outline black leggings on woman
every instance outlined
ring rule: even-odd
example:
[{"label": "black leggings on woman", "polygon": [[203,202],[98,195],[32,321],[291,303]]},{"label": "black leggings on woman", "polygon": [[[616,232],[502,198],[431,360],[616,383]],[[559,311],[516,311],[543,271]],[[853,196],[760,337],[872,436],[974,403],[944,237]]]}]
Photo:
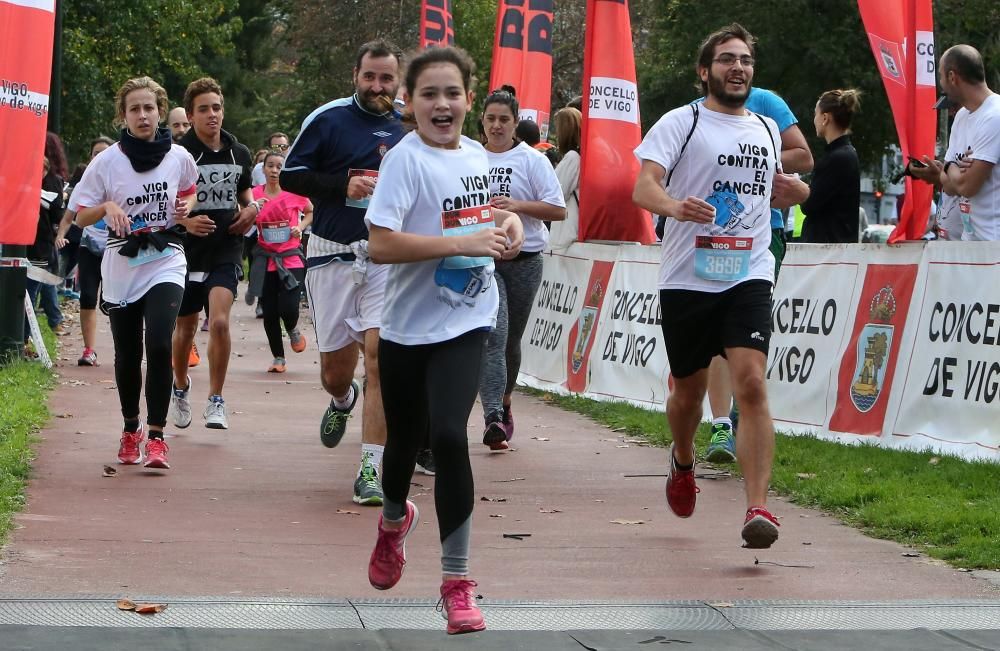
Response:
[{"label": "black leggings on woman", "polygon": [[305,268],[298,268],[289,270],[299,283],[294,290],[287,289],[281,281],[277,271],[267,271],[265,275],[260,300],[260,304],[263,311],[264,328],[270,349],[273,357],[285,357],[281,325],[283,321],[286,332],[290,333],[297,327],[299,316],[299,305],[304,284]]},{"label": "black leggings on woman", "polygon": [[395,521],[405,516],[405,507],[418,449],[428,431],[436,468],[434,495],[442,547],[442,569],[445,574],[468,575],[469,542],[474,496],[473,476],[468,454],[467,424],[477,394],[483,350],[488,333],[484,330],[475,330],[450,340],[432,344],[407,346],[379,339],[379,367],[387,431],[387,439],[383,460],[384,518]]},{"label": "black leggings on woman", "polygon": [[106,303],[115,349],[115,376],[123,418],[130,420],[138,418],[140,411],[140,390],[142,383],[143,340],[145,331],[145,355],[147,364],[145,391],[147,410],[147,424],[160,428],[165,427],[172,386],[171,351],[172,336],[184,288],[172,283],[161,283],[154,286],[140,299],[123,307]]}]

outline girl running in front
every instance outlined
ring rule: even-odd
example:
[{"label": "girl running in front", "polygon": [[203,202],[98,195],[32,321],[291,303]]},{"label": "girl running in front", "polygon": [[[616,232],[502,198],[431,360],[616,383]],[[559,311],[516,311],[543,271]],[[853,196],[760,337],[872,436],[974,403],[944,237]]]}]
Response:
[{"label": "girl running in front", "polygon": [[511,403],[521,361],[521,339],[528,321],[532,303],[542,280],[543,262],[541,253],[547,246],[550,232],[543,221],[562,221],[567,215],[561,187],[551,164],[544,154],[514,137],[520,109],[512,86],[504,86],[486,96],[482,118],[490,170],[490,192],[492,206],[517,213],[524,224],[525,240],[520,253],[512,259],[497,262],[495,278],[500,298],[496,327],[489,335],[480,389],[485,422],[483,441],[491,450],[507,450],[514,431]]},{"label": "girl running in front", "polygon": [[472,60],[460,48],[430,48],[411,61],[406,77],[407,100],[418,126],[386,154],[366,218],[370,230],[369,251],[372,261],[391,264],[386,286],[378,351],[388,438],[383,459],[384,508],[378,524],[378,537],[369,565],[369,580],[376,589],[390,589],[400,580],[405,562],[405,538],[415,529],[419,515],[414,502],[406,500],[418,450],[426,430],[436,463],[435,498],[442,552],[441,608],[449,634],[483,630],[486,624],[476,602],[468,564],[474,489],[468,450],[467,423],[477,394],[484,343],[497,318],[498,294],[493,281],[494,260],[516,257],[523,239],[522,223],[515,214],[490,207],[488,160],[481,145],[460,135],[463,121],[471,105]]},{"label": "girl running in front", "polygon": [[284,163],[284,153],[268,152],[263,159],[263,170],[266,183],[252,188],[254,199],[260,207],[256,221],[258,237],[251,259],[248,296],[259,296],[263,314],[264,329],[273,358],[267,372],[284,373],[287,369],[281,327],[283,321],[293,352],[300,353],[306,349],[307,341],[298,329],[299,309],[305,274],[305,259],[301,240],[303,230],[311,224],[313,216],[313,205],[307,198],[282,190],[279,184],[279,176]]},{"label": "girl running in front", "polygon": [[[77,225],[86,227],[103,219],[109,231],[107,245],[101,264],[103,302],[101,308],[109,316],[115,354],[115,376],[124,424],[118,456],[121,464],[143,464],[149,468],[169,468],[163,433],[171,391],[171,339],[184,287],[186,268],[180,225],[200,236],[215,227],[187,217],[196,200],[197,171],[194,160],[184,148],[172,143],[170,131],[157,125],[167,116],[167,92],[148,76],[127,80],[115,98],[117,121],[124,124],[118,143],[97,155],[89,165],[74,193]],[[140,394],[145,334],[147,427],[149,439],[143,452],[141,445],[145,436],[140,420]]]}]

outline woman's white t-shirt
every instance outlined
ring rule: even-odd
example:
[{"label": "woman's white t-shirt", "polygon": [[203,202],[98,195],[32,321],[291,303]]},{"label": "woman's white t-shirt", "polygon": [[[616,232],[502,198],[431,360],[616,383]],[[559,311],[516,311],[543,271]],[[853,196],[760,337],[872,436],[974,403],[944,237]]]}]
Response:
[{"label": "woman's white t-shirt", "polygon": [[[106,246],[108,237],[108,230],[103,218],[96,223],[83,228],[82,237],[92,241],[102,252]],[[79,204],[77,200],[78,193],[75,186],[69,198],[68,209],[75,213],[79,211]]]},{"label": "woman's white t-shirt", "polygon": [[[430,236],[459,235],[485,227],[489,212],[489,167],[485,151],[479,143],[462,136],[459,149],[443,149],[427,146],[416,132],[410,132],[387,153],[380,166],[379,179],[365,217],[366,224],[396,231]],[[384,295],[380,336],[386,340],[405,345],[417,345],[447,341],[472,330],[493,328],[500,298],[493,279],[494,265],[491,258],[454,257],[390,265]]]},{"label": "woman's white t-shirt", "polygon": [[555,169],[555,173],[561,187],[567,211],[565,220],[551,223],[550,244],[553,249],[567,247],[578,239],[579,203],[579,183],[581,159],[579,153],[573,149],[564,154],[561,160]]},{"label": "woman's white t-shirt", "polygon": [[[197,168],[191,155],[181,146],[174,144],[157,167],[142,173],[136,172],[118,143],[101,152],[88,166],[74,194],[78,210],[97,206],[112,200],[131,218],[133,231],[146,228],[167,229],[175,225],[174,205],[176,198],[195,193],[198,176]],[[161,253],[150,247],[145,248],[134,258],[119,255],[119,249],[125,241],[111,234],[102,261],[102,292],[104,300],[109,303],[126,304],[139,300],[154,286],[161,283],[171,283],[185,287],[186,261],[182,247],[171,245]]]},{"label": "woman's white t-shirt", "polygon": [[[681,201],[692,195],[704,199],[716,208],[716,221],[709,224],[667,218],[662,242],[659,288],[689,290],[718,293],[748,280],[761,279],[774,283],[774,259],[770,251],[770,203],[773,179],[780,158],[779,130],[772,119],[754,114],[732,115],[713,111],[700,104],[698,121],[692,133],[693,112],[689,105],[669,111],[651,128],[635,151],[637,158],[660,164],[668,173],[663,180],[669,196]],[[682,145],[690,132],[691,138],[682,152]]]},{"label": "woman's white t-shirt", "polygon": [[[545,155],[525,143],[521,142],[506,152],[500,153],[487,152],[490,169],[490,196],[506,196],[516,201],[540,201],[554,206],[565,207],[562,190],[551,164]],[[522,221],[524,230],[524,243],[520,249],[525,252],[540,252],[545,249],[549,238],[549,232],[542,220],[525,213],[518,213]]]}]

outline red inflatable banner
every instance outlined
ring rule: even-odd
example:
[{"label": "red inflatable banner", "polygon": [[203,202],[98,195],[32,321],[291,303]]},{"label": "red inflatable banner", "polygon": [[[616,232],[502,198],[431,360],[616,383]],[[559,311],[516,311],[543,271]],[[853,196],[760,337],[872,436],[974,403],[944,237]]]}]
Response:
[{"label": "red inflatable banner", "polygon": [[582,134],[580,191],[579,240],[633,241],[647,244],[655,241],[651,214],[632,203],[632,193],[640,165],[633,152],[642,139],[637,86],[628,5],[626,0],[588,0],[584,57],[584,116]]},{"label": "red inflatable banner", "polygon": [[34,243],[39,212],[45,137],[48,111],[54,29],[54,0],[0,0],[0,131],[5,139],[0,153],[0,243],[25,245]]},{"label": "red inflatable banner", "polygon": [[425,48],[429,46],[452,46],[455,42],[452,8],[452,0],[422,0],[420,27],[420,48]]},{"label": "red inflatable banner", "polygon": [[515,87],[520,109],[519,119],[530,119],[538,124],[543,142],[548,138],[552,79],[552,29],[554,9],[554,0],[499,0],[490,82],[490,90],[496,89],[505,84]]},{"label": "red inflatable banner", "polygon": [[[936,63],[934,53],[932,6],[931,0],[858,0],[860,12],[877,65],[880,71],[894,117],[904,162],[911,156],[918,159],[925,155],[935,158],[937,114],[933,106],[936,99]],[[905,179],[905,196],[898,224],[889,237],[889,243],[919,239],[924,235],[930,212],[933,190],[931,184],[916,182],[908,175]]]}]

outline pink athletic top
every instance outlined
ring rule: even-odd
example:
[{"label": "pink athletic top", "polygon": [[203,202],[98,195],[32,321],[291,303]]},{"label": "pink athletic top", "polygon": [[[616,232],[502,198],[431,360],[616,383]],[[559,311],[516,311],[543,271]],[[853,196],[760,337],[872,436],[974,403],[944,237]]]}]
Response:
[{"label": "pink athletic top", "polygon": [[[291,235],[290,229],[298,225],[300,218],[308,204],[308,198],[285,191],[274,197],[266,197],[264,184],[252,188],[254,200],[266,198],[267,202],[257,216],[258,242],[263,249],[269,252],[280,253],[297,248],[301,245],[300,239]],[[301,268],[305,266],[303,260],[296,256],[284,257],[284,266],[288,269]],[[273,260],[269,260],[267,271],[274,271],[278,268]]]}]

